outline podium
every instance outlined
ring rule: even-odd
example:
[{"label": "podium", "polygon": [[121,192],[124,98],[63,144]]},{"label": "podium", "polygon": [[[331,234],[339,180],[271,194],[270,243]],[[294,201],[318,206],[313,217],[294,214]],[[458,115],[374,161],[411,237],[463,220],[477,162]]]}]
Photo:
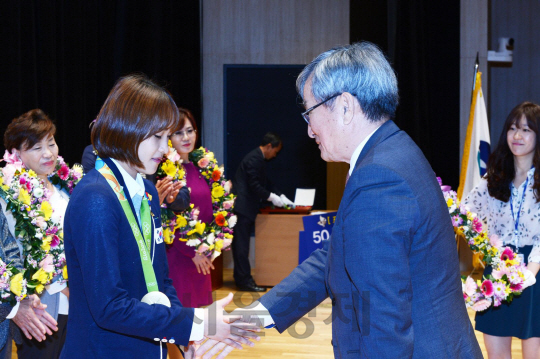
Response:
[{"label": "podium", "polygon": [[299,241],[299,232],[303,230],[302,214],[295,214],[291,210],[288,214],[259,214],[256,219],[255,226],[255,270],[254,277],[257,284],[263,286],[274,286],[290,274],[294,268],[298,266]]}]

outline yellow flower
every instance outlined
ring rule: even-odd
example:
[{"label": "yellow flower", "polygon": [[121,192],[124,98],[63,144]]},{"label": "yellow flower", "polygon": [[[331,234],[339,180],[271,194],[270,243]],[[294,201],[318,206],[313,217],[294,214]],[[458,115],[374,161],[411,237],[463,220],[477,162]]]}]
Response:
[{"label": "yellow flower", "polygon": [[37,177],[37,175],[33,170],[29,170],[28,173],[29,176],[32,177]]},{"label": "yellow flower", "polygon": [[185,174],[184,168],[183,167],[179,167],[178,170],[178,179],[180,179],[180,180],[184,178]]},{"label": "yellow flower", "polygon": [[185,238],[179,238],[179,240],[183,242],[187,242],[187,239]]},{"label": "yellow flower", "polygon": [[453,199],[451,198],[450,197],[447,201],[447,206],[450,207],[453,205]]},{"label": "yellow flower", "polygon": [[188,236],[194,234],[194,233],[198,233],[201,235],[202,235],[205,229],[206,225],[205,223],[198,222],[195,224],[195,228],[188,232],[187,234]]},{"label": "yellow flower", "polygon": [[228,233],[224,233],[224,237],[228,239],[232,239],[233,237],[234,236]]},{"label": "yellow flower", "polygon": [[42,284],[38,284],[35,289],[38,294],[41,294],[44,288],[44,285]]},{"label": "yellow flower", "polygon": [[4,181],[3,177],[0,176],[0,185],[2,185]]},{"label": "yellow flower", "polygon": [[219,198],[223,197],[223,196],[225,192],[223,187],[218,185],[213,188],[211,193],[212,197],[216,199]]},{"label": "yellow flower", "polygon": [[223,245],[223,240],[220,239],[215,241],[215,249],[217,252],[221,252]]},{"label": "yellow flower", "polygon": [[28,193],[25,189],[21,188],[20,187],[19,194],[19,199],[22,203],[26,205],[30,205],[31,204],[30,199],[30,197]]},{"label": "yellow flower", "polygon": [[168,176],[172,177],[175,175],[176,171],[176,166],[170,160],[166,160],[162,165],[162,169]]},{"label": "yellow flower", "polygon": [[41,212],[42,212],[45,219],[47,221],[50,219],[53,211],[51,206],[49,202],[47,201],[43,201],[41,205]]},{"label": "yellow flower", "polygon": [[164,240],[166,244],[172,244],[174,238],[169,228],[167,226],[163,231]]},{"label": "yellow flower", "polygon": [[177,229],[185,227],[187,225],[187,221],[183,216],[179,215],[177,215],[176,222],[174,229]]},{"label": "yellow flower", "polygon": [[53,239],[49,236],[48,236],[44,238],[43,241],[41,245],[41,249],[44,250],[47,254],[50,250],[50,244],[52,240]]},{"label": "yellow flower", "polygon": [[63,278],[67,280],[68,278],[67,264],[66,266],[65,264],[62,270],[62,272]]},{"label": "yellow flower", "polygon": [[32,279],[37,280],[42,284],[44,284],[48,282],[51,278],[52,277],[52,273],[50,273],[50,274],[46,272],[41,268],[32,276]]},{"label": "yellow flower", "polygon": [[168,147],[171,148],[173,147],[171,140],[169,138],[168,143]]},{"label": "yellow flower", "polygon": [[9,186],[4,184],[2,185],[2,189],[6,191],[9,190]]},{"label": "yellow flower", "polygon": [[10,291],[14,293],[17,296],[21,296],[23,287],[22,289],[23,274],[21,273],[17,273],[19,274],[14,275],[11,280],[10,283]]}]

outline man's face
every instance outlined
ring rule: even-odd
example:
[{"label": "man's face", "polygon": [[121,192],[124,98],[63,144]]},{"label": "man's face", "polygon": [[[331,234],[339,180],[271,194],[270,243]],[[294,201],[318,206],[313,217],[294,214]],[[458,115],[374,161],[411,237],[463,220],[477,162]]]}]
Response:
[{"label": "man's face", "polygon": [[[321,105],[309,113],[309,117],[310,121],[308,127],[308,135],[315,140],[319,147],[322,159],[328,162],[336,162],[343,161],[339,157],[343,139],[338,134],[338,120],[335,113],[336,106],[333,111],[324,105]],[[306,109],[318,104],[311,92],[311,80],[309,79],[304,87],[303,97]]]},{"label": "man's face", "polygon": [[279,144],[279,145],[275,147],[271,147],[271,144],[267,144],[269,145],[269,147],[267,151],[265,151],[265,158],[266,160],[270,160],[276,157],[279,152],[280,152],[282,148],[282,144]]}]

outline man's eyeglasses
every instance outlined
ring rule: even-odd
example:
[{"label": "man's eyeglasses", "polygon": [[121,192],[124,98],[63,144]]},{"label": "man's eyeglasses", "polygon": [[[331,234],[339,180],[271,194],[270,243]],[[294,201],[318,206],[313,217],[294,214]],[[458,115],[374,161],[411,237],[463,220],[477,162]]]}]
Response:
[{"label": "man's eyeglasses", "polygon": [[309,126],[310,123],[309,114],[309,113],[318,107],[322,105],[332,99],[340,95],[341,94],[336,94],[332,96],[313,106],[308,109],[302,113],[302,116]]}]

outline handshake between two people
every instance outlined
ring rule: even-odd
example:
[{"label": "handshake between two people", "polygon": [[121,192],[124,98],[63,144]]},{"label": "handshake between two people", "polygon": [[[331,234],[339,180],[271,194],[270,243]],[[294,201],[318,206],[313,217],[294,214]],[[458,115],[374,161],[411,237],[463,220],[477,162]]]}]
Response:
[{"label": "handshake between two people", "polygon": [[225,358],[233,349],[243,349],[243,345],[254,347],[254,341],[260,341],[259,333],[266,323],[265,314],[271,318],[267,311],[263,313],[259,310],[244,308],[234,310],[230,313],[225,312],[225,307],[233,300],[233,294],[229,293],[227,297],[216,301],[211,305],[204,309],[204,338],[197,342],[190,342],[190,345],[186,348],[185,355],[186,359],[200,358],[209,359],[217,355],[217,359]]}]

